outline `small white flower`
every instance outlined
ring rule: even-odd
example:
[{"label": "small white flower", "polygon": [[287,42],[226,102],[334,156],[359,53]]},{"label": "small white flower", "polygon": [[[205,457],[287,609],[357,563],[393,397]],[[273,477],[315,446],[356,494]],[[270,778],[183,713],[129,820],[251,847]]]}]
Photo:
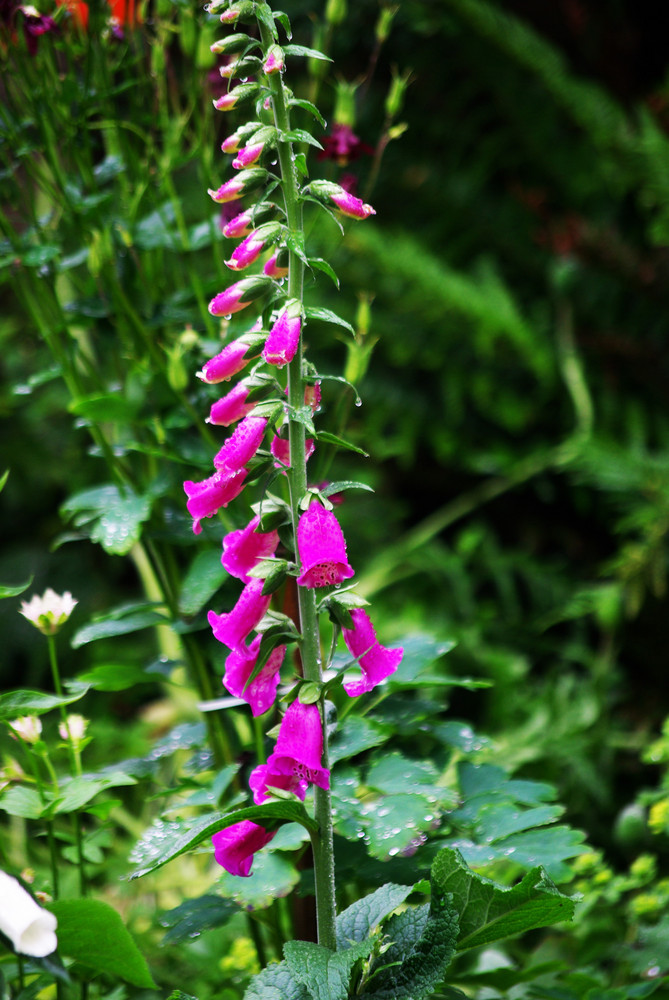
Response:
[{"label": "small white flower", "polygon": [[0,870],[0,930],[10,941],[16,952],[35,957],[44,957],[56,950],[57,944],[56,930],[57,920],[53,914],[39,906],[32,897],[20,884],[17,879]]},{"label": "small white flower", "polygon": [[60,595],[56,594],[51,588],[47,588],[42,597],[35,594],[29,602],[22,602],[20,612],[25,617],[45,635],[55,635],[61,626],[67,621],[78,601],[72,597],[70,591]]},{"label": "small white flower", "polygon": [[39,740],[42,732],[42,725],[38,716],[25,716],[8,722],[8,724],[13,733],[27,743],[34,744]]},{"label": "small white flower", "polygon": [[61,737],[64,741],[70,741],[75,745],[80,744],[85,735],[89,720],[78,714],[69,714],[64,722],[59,723],[58,730]]}]

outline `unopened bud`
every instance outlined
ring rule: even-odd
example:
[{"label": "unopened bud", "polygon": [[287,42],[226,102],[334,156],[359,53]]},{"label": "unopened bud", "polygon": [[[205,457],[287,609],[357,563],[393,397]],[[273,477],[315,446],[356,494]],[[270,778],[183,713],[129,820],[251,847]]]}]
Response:
[{"label": "unopened bud", "polygon": [[239,52],[247,46],[252,44],[254,40],[248,35],[241,33],[234,33],[213,43],[210,47],[213,54],[226,54]]},{"label": "unopened bud", "polygon": [[347,17],[347,0],[327,0],[325,12],[325,19],[328,24],[332,25],[336,25],[342,22]]},{"label": "unopened bud", "polygon": [[268,50],[263,65],[264,72],[267,76],[283,71],[285,64],[285,60],[283,50],[279,45],[273,43]]},{"label": "unopened bud", "polygon": [[388,6],[383,6],[380,12],[375,28],[375,35],[378,42],[383,43],[387,40],[391,30],[393,20],[399,9],[399,5],[392,5]]},{"label": "unopened bud", "polygon": [[399,113],[403,105],[406,91],[412,80],[412,70],[407,70],[402,74],[398,71],[397,67],[393,67],[392,74],[392,79],[385,103],[385,110],[387,115],[392,119]]},{"label": "unopened bud", "polygon": [[336,88],[336,94],[333,120],[339,125],[346,125],[352,128],[355,124],[356,117],[355,102],[355,94],[359,86],[358,82],[351,82],[338,78]]}]

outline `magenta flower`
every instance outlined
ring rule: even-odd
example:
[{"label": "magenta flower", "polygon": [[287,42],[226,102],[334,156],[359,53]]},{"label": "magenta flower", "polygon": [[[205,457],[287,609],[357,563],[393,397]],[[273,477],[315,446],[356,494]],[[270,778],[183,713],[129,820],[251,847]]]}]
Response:
[{"label": "magenta flower", "polygon": [[276,647],[271,653],[263,667],[252,681],[248,682],[256,664],[262,636],[256,636],[251,643],[231,652],[226,659],[225,672],[222,681],[227,690],[234,696],[242,699],[250,705],[254,717],[262,715],[270,709],[274,703],[280,677],[279,672],[285,656],[286,646]]},{"label": "magenta flower", "polygon": [[212,404],[209,416],[205,422],[219,426],[229,426],[244,417],[254,409],[255,403],[246,403],[249,392],[249,388],[242,382],[240,382],[223,397]]},{"label": "magenta flower", "polygon": [[255,516],[244,528],[228,533],[223,540],[223,553],[221,559],[222,565],[230,575],[240,579],[245,583],[249,583],[252,578],[248,575],[250,570],[261,560],[274,555],[279,543],[278,531],[262,532],[257,531],[260,521],[259,517]]},{"label": "magenta flower", "polygon": [[254,216],[252,210],[245,210],[237,215],[224,226],[222,230],[224,237],[233,238],[249,235],[252,231]]},{"label": "magenta flower", "polygon": [[251,359],[246,357],[252,346],[242,337],[228,343],[219,354],[210,359],[205,363],[201,372],[196,373],[197,377],[208,384],[212,384],[230,380],[231,376],[236,374],[244,368]]},{"label": "magenta flower", "polygon": [[344,215],[361,220],[377,213],[370,205],[363,203],[361,199],[355,196],[340,185],[327,181],[315,181],[310,185],[314,194],[329,198],[333,203]]},{"label": "magenta flower", "polygon": [[266,58],[263,67],[264,72],[267,76],[283,71],[285,63],[284,55],[283,51],[279,45],[273,43],[268,50]]},{"label": "magenta flower", "polygon": [[[270,444],[270,451],[277,461],[274,464],[275,468],[280,469],[290,468],[290,457],[289,440],[275,435]],[[315,449],[314,439],[305,439],[305,462],[312,455]]]},{"label": "magenta flower", "polygon": [[244,309],[256,298],[263,294],[268,286],[268,279],[258,276],[242,279],[221,292],[212,299],[208,307],[210,314],[217,316],[226,316]]},{"label": "magenta flower", "polygon": [[314,499],[307,510],[300,518],[297,531],[297,543],[301,572],[297,580],[298,585],[313,587],[329,586],[338,584],[354,575],[354,571],[348,563],[344,535],[333,512],[325,508],[318,500]]},{"label": "magenta flower", "polygon": [[243,468],[255,454],[260,446],[267,424],[267,419],[248,415],[241,422],[219,451],[214,458],[214,467],[229,474]]},{"label": "magenta flower", "polygon": [[268,259],[263,268],[263,273],[270,278],[279,279],[287,276],[289,272],[287,264],[287,254],[285,250],[281,249],[276,252]]},{"label": "magenta flower", "polygon": [[243,821],[226,828],[214,834],[212,838],[215,859],[218,864],[231,874],[246,877],[250,875],[254,854],[268,844],[275,835],[275,831],[269,832],[262,827],[250,821]]},{"label": "magenta flower", "polygon": [[225,203],[236,200],[249,191],[263,183],[267,176],[267,171],[262,168],[252,168],[234,176],[217,189],[208,189],[208,194],[217,203]]},{"label": "magenta flower", "polygon": [[313,415],[319,409],[321,401],[321,386],[320,382],[314,382],[316,383],[305,385],[305,395],[304,400],[306,405],[310,406]]},{"label": "magenta flower", "polygon": [[294,794],[303,802],[310,782],[296,774],[289,774],[279,773],[268,764],[257,766],[249,775],[249,785],[254,794],[254,800],[255,804],[261,804],[269,798],[273,789],[278,789]]},{"label": "magenta flower", "polygon": [[265,764],[255,769],[250,778],[250,785],[254,792],[254,801],[258,803],[264,801],[272,787],[284,788],[303,798],[306,791],[301,782],[313,784],[325,789],[329,788],[330,771],[322,766],[323,740],[323,730],[320,711],[316,704],[304,705],[295,699],[288,707],[281,723],[275,749]]},{"label": "magenta flower", "polygon": [[242,270],[250,266],[258,258],[265,248],[266,244],[265,240],[257,237],[257,231],[254,231],[241,242],[233,252],[231,258],[225,261],[226,266],[235,271]]},{"label": "magenta flower", "polygon": [[236,604],[230,612],[219,615],[212,611],[208,611],[208,621],[217,640],[233,651],[243,651],[245,641],[250,632],[255,628],[267,611],[271,600],[271,595],[262,595],[264,580],[253,580],[245,586]]},{"label": "magenta flower", "polygon": [[194,519],[193,530],[195,534],[201,533],[201,520],[206,517],[210,517],[217,513],[220,508],[224,507],[241,493],[247,473],[243,469],[237,472],[218,471],[212,476],[200,482],[187,481],[183,483],[184,490],[188,497],[187,506],[188,511]]},{"label": "magenta flower", "polygon": [[317,160],[333,159],[343,167],[350,161],[354,160],[364,153],[373,155],[374,149],[361,141],[348,124],[334,122],[331,128],[330,134],[325,136],[323,140],[323,149],[318,153]]},{"label": "magenta flower", "polygon": [[261,355],[265,361],[278,367],[282,367],[293,360],[298,348],[301,329],[301,306],[298,300],[292,299],[287,304],[271,328]]},{"label": "magenta flower", "polygon": [[359,660],[362,673],[361,679],[344,685],[345,690],[349,696],[354,697],[371,690],[397,669],[403,657],[403,648],[388,649],[378,642],[374,629],[368,615],[361,607],[351,611],[354,627],[350,629],[342,628],[345,643],[351,654]]},{"label": "magenta flower", "polygon": [[232,168],[239,170],[244,170],[251,167],[258,162],[264,150],[265,146],[265,142],[249,142],[241,149],[236,157],[232,162]]}]

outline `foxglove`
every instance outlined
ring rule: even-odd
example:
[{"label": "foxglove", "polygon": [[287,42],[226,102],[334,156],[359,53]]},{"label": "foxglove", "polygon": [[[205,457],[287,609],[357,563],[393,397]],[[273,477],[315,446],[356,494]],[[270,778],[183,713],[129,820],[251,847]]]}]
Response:
[{"label": "foxglove", "polygon": [[208,621],[217,640],[233,651],[243,650],[245,641],[250,632],[255,628],[267,611],[269,607],[271,596],[262,594],[264,580],[251,580],[244,588],[237,602],[230,612],[219,615],[212,611],[208,612]]},{"label": "foxglove", "polygon": [[218,864],[231,874],[246,877],[250,875],[254,856],[256,852],[268,844],[275,835],[275,831],[269,832],[259,825],[249,821],[242,821],[218,832],[212,836],[212,841],[215,859]]},{"label": "foxglove", "polygon": [[324,507],[318,500],[314,499],[307,510],[300,518],[297,531],[297,543],[301,572],[297,580],[298,585],[313,587],[336,585],[353,576],[354,572],[347,560],[346,546],[344,536],[335,515]]},{"label": "foxglove", "polygon": [[342,628],[344,640],[351,654],[359,660],[362,676],[360,680],[343,684],[344,688],[349,696],[354,697],[371,690],[397,670],[403,656],[403,648],[388,649],[378,642],[372,623],[364,609],[358,608],[351,611],[353,629]]},{"label": "foxglove", "polygon": [[279,646],[274,649],[257,675],[249,684],[249,679],[256,665],[262,636],[256,636],[249,645],[231,651],[226,660],[225,671],[222,681],[229,693],[244,700],[250,705],[253,715],[257,717],[268,711],[274,703],[279,680],[279,672],[284,659],[286,646]]},{"label": "foxglove", "polygon": [[249,583],[252,578],[248,575],[250,570],[261,560],[273,556],[279,543],[278,531],[262,532],[257,531],[261,519],[256,515],[244,528],[228,533],[223,540],[223,552],[221,560],[223,566],[230,575],[240,579],[245,583]]},{"label": "foxglove", "polygon": [[219,426],[229,426],[246,416],[253,410],[255,403],[248,403],[249,388],[241,381],[223,397],[212,404],[209,416],[205,422]]},{"label": "foxglove", "polygon": [[298,348],[301,328],[301,305],[298,300],[292,299],[287,304],[271,328],[261,355],[265,361],[278,367],[282,367],[293,359]]},{"label": "foxglove", "polygon": [[184,490],[188,498],[187,505],[188,511],[194,519],[193,528],[194,533],[198,534],[202,532],[201,522],[204,518],[213,516],[221,507],[225,507],[241,493],[247,473],[245,469],[235,472],[220,471],[200,482],[187,481],[183,483]]},{"label": "foxglove", "polygon": [[323,742],[323,728],[319,707],[315,704],[304,705],[295,699],[288,707],[282,720],[274,751],[268,759],[266,765],[260,765],[253,773],[250,780],[255,802],[262,802],[273,786],[292,791],[303,799],[301,781],[326,789],[330,787],[330,771],[322,766]]},{"label": "foxglove", "polygon": [[261,444],[267,423],[267,419],[248,415],[241,422],[219,451],[214,458],[214,465],[216,469],[228,472],[235,472],[243,468],[255,454]]}]

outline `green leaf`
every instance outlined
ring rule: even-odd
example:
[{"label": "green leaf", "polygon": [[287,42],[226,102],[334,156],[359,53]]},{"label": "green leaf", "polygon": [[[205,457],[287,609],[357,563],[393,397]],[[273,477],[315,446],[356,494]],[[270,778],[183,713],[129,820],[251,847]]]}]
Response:
[{"label": "green leaf", "polygon": [[299,142],[308,144],[322,150],[323,148],[322,144],[315,139],[308,131],[300,129],[291,129],[290,131],[284,132],[280,132],[279,136],[281,140],[286,141]]},{"label": "green leaf", "polygon": [[88,671],[79,675],[79,680],[86,683],[96,691],[118,691],[125,690],[139,684],[165,682],[166,678],[161,674],[144,670],[131,664],[99,664]]},{"label": "green leaf", "polygon": [[74,778],[60,788],[55,804],[54,812],[57,814],[62,813],[76,812],[80,810],[101,792],[109,788],[136,784],[136,778],[119,771],[104,777],[88,778],[84,776],[79,776]]},{"label": "green leaf", "polygon": [[346,1000],[349,995],[349,982],[352,970],[357,961],[368,956],[374,944],[371,938],[353,945],[344,951],[333,951],[321,945],[307,941],[288,941],[284,946],[284,952],[289,969],[296,980],[306,987],[313,1000]]},{"label": "green leaf", "polygon": [[320,490],[322,496],[327,497],[351,489],[359,489],[370,492],[374,492],[373,488],[367,484],[359,481],[337,481],[331,482]]},{"label": "green leaf", "polygon": [[[396,940],[396,945],[378,958],[380,967],[399,960],[399,965],[379,971],[371,980],[369,992],[364,994],[371,1000],[421,1000],[430,995],[442,980],[454,953],[459,930],[457,910],[453,907],[450,896],[442,896],[435,886],[429,908],[422,909],[410,911],[390,920],[387,926],[387,933]],[[403,932],[400,941],[399,928]]]},{"label": "green leaf", "polygon": [[115,617],[113,612],[107,616],[92,622],[84,626],[76,632],[71,641],[72,648],[77,648],[90,642],[103,638],[107,638],[139,631],[146,628],[161,624],[168,624],[169,620],[166,616],[150,608],[145,607],[144,610],[130,610],[121,617]]},{"label": "green leaf", "polygon": [[300,881],[300,875],[291,859],[271,850],[265,850],[256,854],[253,861],[253,868],[250,878],[244,878],[224,872],[218,877],[217,888],[221,894],[233,900],[237,905],[248,911],[267,909],[279,898],[287,897]]},{"label": "green leaf", "polygon": [[336,925],[337,945],[338,949],[346,949],[351,942],[361,942],[374,933],[378,925],[403,903],[413,891],[415,887],[388,883],[368,895],[358,900],[337,916]]},{"label": "green leaf", "polygon": [[510,887],[500,885],[469,869],[459,851],[444,847],[432,864],[432,879],[441,893],[450,892],[459,915],[460,931],[457,948],[463,950],[497,941],[526,931],[573,918],[574,901],[560,893],[540,867],[533,868],[516,886]]},{"label": "green leaf", "polygon": [[419,761],[408,758],[398,752],[393,752],[377,759],[370,768],[366,777],[366,785],[388,795],[406,794],[408,788],[410,793],[424,796],[431,803],[447,804],[452,807],[458,800],[453,790],[437,785],[440,776],[436,767],[429,761]]},{"label": "green leaf", "polygon": [[61,507],[61,512],[65,517],[73,519],[76,527],[81,528],[85,526],[92,541],[100,543],[105,550],[111,554],[126,555],[141,536],[141,524],[150,517],[152,498],[148,495],[137,495],[127,487],[122,495],[117,486],[110,484],[79,493],[69,498]]},{"label": "green leaf", "polygon": [[309,1000],[309,993],[301,984],[294,979],[286,962],[270,964],[258,975],[252,980],[244,995],[243,1000]]},{"label": "green leaf", "polygon": [[12,720],[26,714],[40,715],[57,707],[70,704],[82,698],[90,689],[90,684],[74,681],[65,682],[66,693],[61,696],[48,694],[32,690],[22,689],[0,694],[0,722]]},{"label": "green leaf", "polygon": [[[389,679],[389,683],[397,687],[413,687],[416,681],[442,657],[454,648],[455,643],[450,640],[438,640],[432,635],[420,633],[412,635],[402,636],[396,644],[404,649],[404,654],[396,672]],[[432,673],[430,677],[430,683],[443,683],[444,679],[439,675]]]},{"label": "green leaf", "polygon": [[329,276],[338,290],[340,286],[337,274],[328,262],[322,258],[316,258],[312,257],[307,259],[307,262],[310,267],[318,269]]},{"label": "green leaf", "polygon": [[305,99],[291,98],[288,102],[289,107],[300,107],[312,114],[319,122],[324,129],[326,128],[326,124],[325,120],[316,106],[311,102]]},{"label": "green leaf", "polygon": [[51,802],[50,798],[44,803],[39,794],[35,789],[20,785],[14,785],[5,789],[0,795],[0,810],[12,815],[27,819],[38,819],[51,811]]},{"label": "green leaf", "polygon": [[305,310],[305,314],[308,320],[318,320],[343,327],[353,335],[355,335],[354,329],[350,323],[331,310],[325,308],[309,306]]},{"label": "green leaf", "polygon": [[179,612],[186,617],[193,616],[198,613],[220,587],[228,575],[221,563],[221,551],[220,545],[216,548],[198,552],[188,569],[182,583],[179,601]]},{"label": "green leaf", "polygon": [[339,724],[329,747],[329,756],[331,764],[351,757],[366,750],[382,744],[387,740],[389,733],[388,729],[364,717],[351,714],[343,722]]},{"label": "green leaf", "polygon": [[291,44],[283,46],[283,53],[288,56],[301,56],[323,60],[331,62],[334,61],[331,58],[318,50],[300,45]]},{"label": "green leaf", "polygon": [[365,838],[370,855],[382,860],[395,856],[405,851],[411,852],[425,841],[427,832],[431,830],[438,817],[438,811],[435,805],[434,796],[406,793],[385,796],[371,801],[365,801],[359,814],[365,830]]},{"label": "green leaf", "polygon": [[68,410],[73,414],[95,423],[108,422],[131,422],[138,412],[139,404],[128,400],[116,393],[101,393],[80,397],[73,400],[68,404]]},{"label": "green leaf", "polygon": [[362,455],[365,457],[369,457],[365,451],[357,446],[332,433],[324,431],[320,431],[317,435],[317,439],[344,449],[349,450]]},{"label": "green leaf", "polygon": [[173,944],[187,941],[205,931],[218,927],[224,926],[239,910],[238,905],[214,895],[205,895],[194,899],[189,899],[177,907],[163,914],[160,920],[161,925],[168,928],[163,940],[163,945]]},{"label": "green leaf", "polygon": [[210,815],[194,819],[175,822],[156,821],[132,851],[131,860],[140,866],[130,875],[132,879],[140,877],[161,867],[168,862],[209,839],[214,833],[244,820],[250,820],[261,824],[270,829],[288,822],[298,822],[310,832],[317,830],[317,824],[308,814],[302,803],[284,800],[240,809],[231,813]]},{"label": "green leaf", "polygon": [[146,962],[117,912],[105,902],[92,899],[74,899],[51,902],[47,907],[56,916],[58,923],[58,950],[64,955],[97,972],[120,978],[135,986],[146,989],[152,989],[156,987]]},{"label": "green leaf", "polygon": [[4,489],[10,473],[9,468],[0,476],[0,493]]},{"label": "green leaf", "polygon": [[33,580],[32,574],[29,579],[25,583],[13,586],[9,585],[0,585],[0,599],[14,597],[19,595],[29,588]]}]

